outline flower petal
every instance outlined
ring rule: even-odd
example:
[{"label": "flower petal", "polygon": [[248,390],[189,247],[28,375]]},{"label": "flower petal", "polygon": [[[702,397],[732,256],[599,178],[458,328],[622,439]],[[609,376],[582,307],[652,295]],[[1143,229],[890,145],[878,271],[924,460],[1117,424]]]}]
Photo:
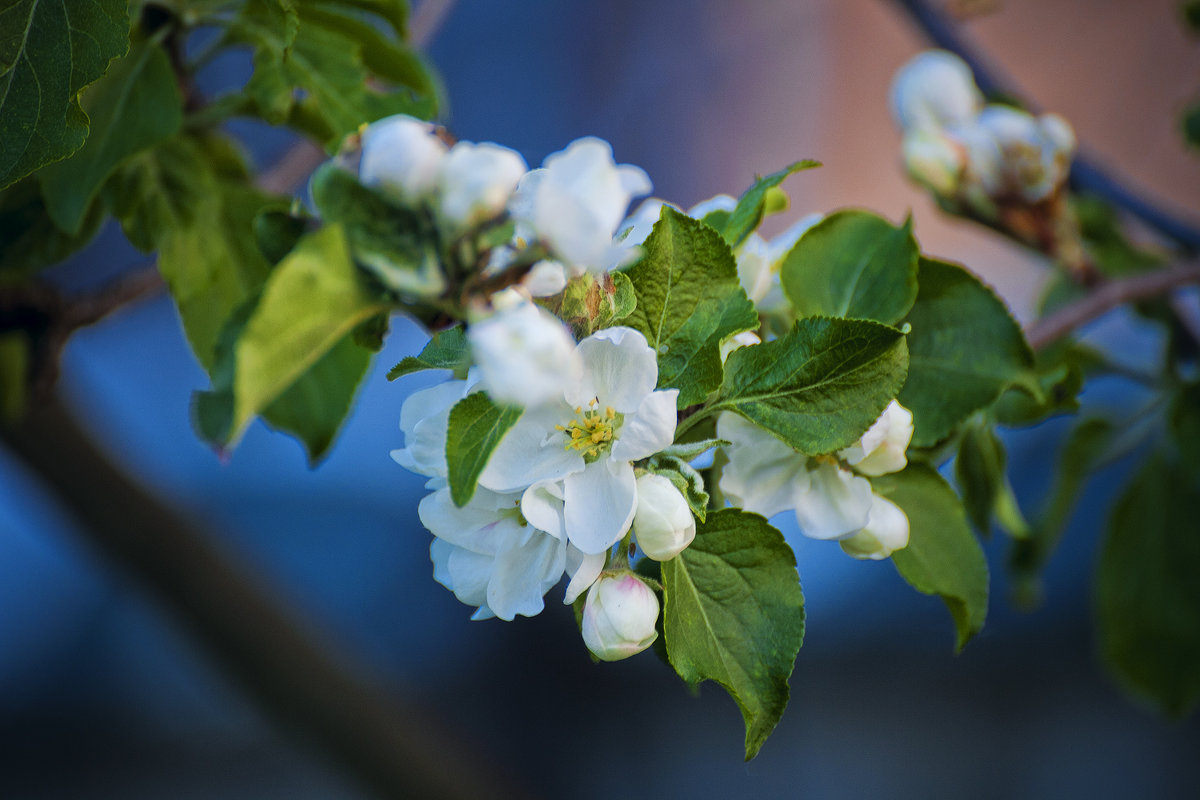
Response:
[{"label": "flower petal", "polygon": [[585,554],[602,553],[614,544],[630,529],[636,506],[636,483],[633,467],[627,462],[617,462],[603,458],[586,466],[583,471],[568,476],[564,482],[565,526],[569,541]]},{"label": "flower petal", "polygon": [[561,483],[556,481],[542,481],[527,488],[521,497],[521,512],[529,524],[555,538],[566,540],[564,517],[563,488]]},{"label": "flower petal", "polygon": [[584,362],[583,380],[573,389],[568,389],[565,395],[568,404],[575,406],[587,405],[593,398],[598,399],[601,407],[610,406],[623,415],[636,412],[643,399],[654,390],[658,379],[657,357],[640,332],[628,327],[618,326],[601,330],[579,343],[577,348]]},{"label": "flower petal", "polygon": [[565,567],[565,543],[539,532],[526,529],[524,541],[513,540],[496,556],[487,590],[487,605],[499,618],[511,621],[515,615],[534,616],[543,610],[543,595],[557,583]]},{"label": "flower petal", "polygon": [[479,487],[469,503],[461,509],[452,502],[449,489],[442,489],[426,496],[419,502],[418,515],[423,525],[434,535],[455,545],[480,554],[493,555],[497,553],[500,539],[520,527],[514,515],[500,516],[497,512],[514,509],[517,495],[500,495]]},{"label": "flower petal", "polygon": [[572,545],[568,545],[566,569],[570,577],[564,596],[564,604],[571,604],[596,581],[604,567],[606,558],[606,551],[594,554],[584,554]]},{"label": "flower petal", "polygon": [[724,412],[718,417],[717,436],[733,443],[726,451],[730,462],[723,468],[719,485],[723,493],[736,505],[769,518],[782,511],[793,507],[796,492],[809,483],[805,456],[798,453],[776,437],[731,412]]},{"label": "flower petal", "polygon": [[827,540],[843,539],[855,533],[867,525],[871,509],[873,496],[870,483],[864,478],[856,476],[848,471],[830,463],[822,463],[809,472],[809,484],[796,492],[794,501],[797,520],[804,535],[814,539]]},{"label": "flower petal", "polygon": [[673,442],[677,420],[677,388],[651,392],[640,404],[635,414],[625,419],[612,450],[612,459],[619,461],[636,461],[661,451]]},{"label": "flower petal", "polygon": [[584,461],[580,452],[563,448],[565,440],[555,427],[574,417],[572,410],[563,403],[552,403],[541,407],[527,409],[496,447],[479,479],[480,485],[498,492],[521,491],[533,484],[543,480],[556,480],[583,469]]}]

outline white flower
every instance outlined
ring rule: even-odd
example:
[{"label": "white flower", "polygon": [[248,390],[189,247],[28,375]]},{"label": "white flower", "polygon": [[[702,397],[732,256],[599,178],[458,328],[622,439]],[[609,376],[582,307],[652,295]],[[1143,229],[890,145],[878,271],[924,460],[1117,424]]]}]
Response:
[{"label": "white flower", "polygon": [[479,365],[482,386],[493,400],[526,407],[538,405],[556,397],[561,398],[567,388],[579,380],[582,366],[570,333],[559,319],[528,299],[518,299],[515,303],[499,309],[490,316],[469,325],[467,333],[474,361]]},{"label": "white flower", "polygon": [[685,498],[669,479],[661,475],[647,473],[637,478],[637,504],[633,524],[633,530],[639,547],[646,556],[656,561],[665,561],[673,558],[681,552],[694,540],[696,532],[695,519]]},{"label": "white flower", "polygon": [[902,156],[906,170],[913,179],[941,195],[952,196],[956,193],[966,164],[966,148],[945,131],[921,129],[913,131],[905,135],[902,145]]},{"label": "white flower", "polygon": [[[582,376],[561,397],[527,409],[496,447],[480,478],[480,484],[497,492],[513,492],[545,481],[562,482],[563,524],[567,540],[588,555],[603,553],[627,533],[636,509],[636,482],[631,462],[647,457],[670,445],[675,435],[677,389],[657,391],[657,357],[640,332],[624,327],[605,328],[579,343],[576,349],[583,363]],[[554,509],[536,507],[549,501],[544,493],[526,492],[521,505],[527,519],[544,520]]]},{"label": "white flower", "polygon": [[546,242],[558,258],[569,264],[600,272],[618,265],[633,254],[630,249],[614,243],[613,238],[632,198],[650,192],[651,184],[644,171],[635,166],[614,164],[610,144],[598,138],[588,137],[575,141],[564,150],[547,156],[542,169],[532,171],[523,178],[508,209],[519,224],[518,232]]},{"label": "white flower", "polygon": [[405,438],[405,447],[391,451],[392,459],[408,470],[427,477],[445,477],[448,471],[445,453],[449,415],[454,405],[466,395],[469,387],[474,381],[473,375],[470,380],[452,380],[412,393],[402,404],[400,416],[400,426]]},{"label": "white flower", "polygon": [[1008,189],[1017,192],[1028,202],[1036,202],[1049,196],[1066,178],[1075,143],[1073,131],[1063,118],[1056,115],[1046,115],[1036,118],[1024,110],[991,104],[979,114],[976,125],[991,138],[1001,155],[1002,178]]},{"label": "white flower", "polygon": [[918,129],[936,130],[945,126],[968,122],[977,114],[982,104],[982,96],[976,85],[970,67],[959,57],[946,51],[930,50],[918,54],[898,70],[892,82],[889,99],[893,116],[899,126],[906,132]]},{"label": "white flower", "polygon": [[563,291],[567,284],[567,277],[564,265],[560,262],[551,260],[541,260],[534,264],[522,279],[522,285],[531,297],[551,297]]},{"label": "white flower", "polygon": [[439,207],[442,217],[458,229],[465,229],[497,216],[502,212],[521,178],[528,171],[525,161],[516,151],[490,142],[478,143],[460,141],[453,146],[442,160],[437,173],[437,187],[439,191]]},{"label": "white flower", "polygon": [[586,646],[597,658],[607,661],[621,660],[641,652],[651,645],[658,636],[655,627],[659,612],[659,602],[652,589],[631,572],[602,576],[589,590],[582,615],[581,632]]},{"label": "white flower", "polygon": [[664,207],[675,207],[659,198],[647,198],[618,226],[617,241],[620,245],[631,248],[642,245],[651,233],[654,225],[660,218]]},{"label": "white flower", "polygon": [[855,534],[838,542],[844,551],[856,559],[880,560],[888,557],[895,551],[907,546],[909,539],[909,521],[903,510],[893,503],[877,494],[873,494],[869,519],[866,527]]},{"label": "white flower", "polygon": [[718,194],[693,206],[687,211],[687,215],[695,219],[701,220],[710,213],[717,212],[731,213],[736,207],[737,199],[727,194]]},{"label": "white flower", "polygon": [[852,535],[866,526],[869,519],[873,495],[868,481],[833,463],[822,461],[807,471],[807,481],[798,478],[794,485],[794,509],[799,526],[807,537],[823,540],[838,540]]},{"label": "white flower", "polygon": [[753,231],[742,243],[735,252],[739,282],[749,297],[764,314],[785,309],[789,306],[780,285],[780,273],[783,261],[794,246],[807,231],[823,219],[823,215],[818,212],[802,217],[769,242]]},{"label": "white flower", "polygon": [[410,200],[430,194],[435,189],[439,167],[447,151],[446,145],[435,136],[433,125],[405,115],[395,115],[377,121],[367,126],[362,135],[362,152],[359,170],[360,180],[364,185],[378,188],[397,199]]},{"label": "white flower", "polygon": [[914,431],[912,413],[893,399],[876,421],[863,435],[858,442],[843,450],[837,454],[860,474],[874,477],[903,470],[907,464],[906,451]]},{"label": "white flower", "polygon": [[742,347],[750,346],[760,344],[761,340],[757,334],[750,331],[746,331],[734,335],[728,338],[721,343],[719,351],[721,361],[723,365],[731,352]]}]

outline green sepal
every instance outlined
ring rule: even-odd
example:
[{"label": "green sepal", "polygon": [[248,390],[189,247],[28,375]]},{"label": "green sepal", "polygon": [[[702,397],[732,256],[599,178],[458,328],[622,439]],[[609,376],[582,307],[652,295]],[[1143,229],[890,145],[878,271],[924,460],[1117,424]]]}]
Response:
[{"label": "green sepal", "polygon": [[706,517],[710,498],[701,475],[682,458],[660,453],[650,458],[646,468],[651,473],[665,477],[678,489],[687,502],[694,516],[703,523]]}]

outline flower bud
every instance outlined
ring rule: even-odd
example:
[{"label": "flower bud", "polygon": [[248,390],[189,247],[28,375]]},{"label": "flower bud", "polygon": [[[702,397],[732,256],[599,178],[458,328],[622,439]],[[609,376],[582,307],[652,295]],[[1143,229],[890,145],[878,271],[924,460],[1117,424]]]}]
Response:
[{"label": "flower bud", "polygon": [[666,561],[676,556],[694,540],[696,532],[695,520],[686,499],[669,479],[661,475],[647,473],[637,479],[637,503],[633,526],[638,545],[646,556],[656,561]]},{"label": "flower bud", "polygon": [[434,126],[406,115],[395,115],[377,121],[369,125],[362,134],[362,154],[359,168],[360,180],[364,185],[377,188],[399,200],[412,200],[431,193],[436,184],[439,167],[447,151],[446,145],[434,135]]},{"label": "flower bud", "polygon": [[902,152],[905,168],[912,178],[942,196],[951,197],[956,193],[965,164],[965,149],[942,131],[918,130],[906,135],[903,141]]},{"label": "flower bud", "polygon": [[441,163],[437,175],[437,184],[440,191],[440,210],[443,218],[458,228],[467,228],[497,216],[502,213],[518,183],[527,170],[526,162],[516,151],[490,142],[477,143],[462,141],[454,145]]},{"label": "flower bud", "polygon": [[970,67],[959,57],[946,51],[932,50],[920,53],[904,65],[896,74],[891,85],[890,104],[894,119],[904,131],[923,130],[936,130],[946,126],[968,122],[978,111],[982,103],[982,97],[976,85]]},{"label": "flower bud", "polygon": [[909,520],[901,508],[890,501],[876,494],[872,494],[869,520],[866,526],[852,536],[842,539],[839,543],[845,552],[856,559],[881,560],[888,557],[895,551],[907,546],[909,539]]},{"label": "flower bud", "polygon": [[[555,398],[561,399],[566,388],[579,380],[582,366],[572,337],[561,321],[535,304],[525,299],[516,299],[482,320],[469,325],[467,334],[473,356],[481,371],[481,385],[493,400],[529,407],[535,406]],[[512,298],[515,292],[502,297]]]},{"label": "flower bud", "polygon": [[659,613],[659,602],[653,590],[631,572],[603,574],[588,590],[582,617],[581,630],[585,644],[596,657],[605,661],[616,661],[632,656],[650,646],[657,639],[656,623]]},{"label": "flower bud", "polygon": [[858,442],[839,452],[839,456],[861,474],[874,477],[902,470],[907,465],[906,450],[911,440],[914,430],[912,413],[893,400],[876,421],[863,435]]}]

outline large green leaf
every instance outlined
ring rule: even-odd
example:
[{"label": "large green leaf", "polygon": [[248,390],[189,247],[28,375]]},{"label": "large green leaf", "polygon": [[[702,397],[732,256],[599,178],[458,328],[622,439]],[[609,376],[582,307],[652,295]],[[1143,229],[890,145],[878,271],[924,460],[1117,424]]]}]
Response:
[{"label": "large green leaf", "polygon": [[42,166],[61,159],[78,150],[88,136],[88,118],[79,104],[79,91],[103,75],[110,61],[128,51],[128,0],[7,0],[0,9],[0,190]]},{"label": "large green leaf", "polygon": [[821,318],[800,319],[791,332],[779,339],[733,351],[728,358],[724,380],[716,408],[732,410],[769,431],[799,451],[811,455],[834,452],[855,442],[874,422],[904,383],[908,357],[903,334],[894,328],[870,321]]},{"label": "large green leaf", "polygon": [[636,293],[636,306],[623,323],[642,332],[658,354],[659,388],[679,388],[678,406],[684,407],[701,401],[721,385],[722,371],[719,343],[730,335],[759,327],[757,312],[738,282],[736,264],[728,245],[709,227],[666,206],[643,246],[643,257],[626,272]]},{"label": "large green leaf", "polygon": [[91,118],[91,133],[81,148],[69,158],[47,166],[38,175],[48,211],[57,225],[72,236],[79,233],[89,206],[108,176],[125,159],[174,135],[182,123],[181,99],[170,63],[162,48],[153,43],[143,40],[134,44],[126,56],[113,63],[107,74],[83,94],[83,106]]},{"label": "large green leaf", "polygon": [[1103,655],[1119,679],[1132,690],[1151,699],[1169,715],[1184,716],[1200,702],[1200,537],[1197,533],[1196,509],[1200,507],[1200,486],[1195,475],[1170,465],[1158,455],[1151,457],[1115,507],[1100,557],[1096,589],[1097,619]]},{"label": "large green leaf", "polygon": [[739,199],[736,206],[724,224],[722,232],[725,241],[732,247],[738,246],[760,223],[766,210],[768,193],[777,187],[789,176],[796,172],[820,166],[820,163],[812,160],[803,160],[792,164],[782,170],[767,176],[756,178],[755,182]]},{"label": "large green leaf", "polygon": [[20,181],[0,192],[0,280],[22,278],[44,267],[58,263],[87,244],[98,230],[107,215],[102,203],[92,202],[76,235],[64,233],[51,219],[45,207],[39,186],[35,176]]},{"label": "large green leaf", "polygon": [[680,676],[690,684],[712,679],[730,692],[740,709],[746,725],[745,759],[753,758],[780,719],[789,699],[788,679],[805,635],[804,600],[792,551],[779,532],[758,515],[735,509],[724,509],[708,514],[707,520],[698,524],[695,541],[678,556],[661,564],[664,599],[663,631],[669,660]]},{"label": "large green leaf", "polygon": [[993,292],[965,269],[952,264],[924,258],[920,259],[918,297],[907,319],[910,324],[908,380],[899,396],[899,402],[914,413],[913,446],[930,447],[945,438],[967,417],[993,403],[1004,389],[1022,380],[1032,370],[1033,356],[1017,323]]},{"label": "large green leaf", "polygon": [[448,421],[446,452],[448,472],[447,478],[453,502],[460,507],[466,504],[474,494],[479,476],[485,468],[492,453],[506,432],[517,422],[522,412],[522,408],[498,405],[483,392],[476,392],[462,399],[452,408]]},{"label": "large green leaf", "polygon": [[799,315],[844,317],[870,319],[891,325],[900,322],[910,310],[917,295],[917,273],[918,247],[911,233],[911,218],[901,227],[892,226],[887,220],[865,211],[848,210],[829,215],[806,233],[785,257],[780,274],[783,291]]},{"label": "large green leaf", "polygon": [[231,437],[235,441],[251,419],[274,401],[360,323],[384,310],[384,306],[367,291],[350,256],[343,229],[334,224],[302,237],[294,250],[278,264],[264,285],[261,298],[235,347],[234,402]]},{"label": "large green leaf", "polygon": [[987,613],[989,574],[982,550],[968,526],[962,504],[951,488],[931,466],[918,462],[911,462],[904,471],[871,479],[873,489],[899,506],[909,518],[910,540],[906,547],[893,553],[892,560],[900,575],[919,592],[941,596],[953,619],[957,633],[957,650],[961,649],[983,627]]}]

